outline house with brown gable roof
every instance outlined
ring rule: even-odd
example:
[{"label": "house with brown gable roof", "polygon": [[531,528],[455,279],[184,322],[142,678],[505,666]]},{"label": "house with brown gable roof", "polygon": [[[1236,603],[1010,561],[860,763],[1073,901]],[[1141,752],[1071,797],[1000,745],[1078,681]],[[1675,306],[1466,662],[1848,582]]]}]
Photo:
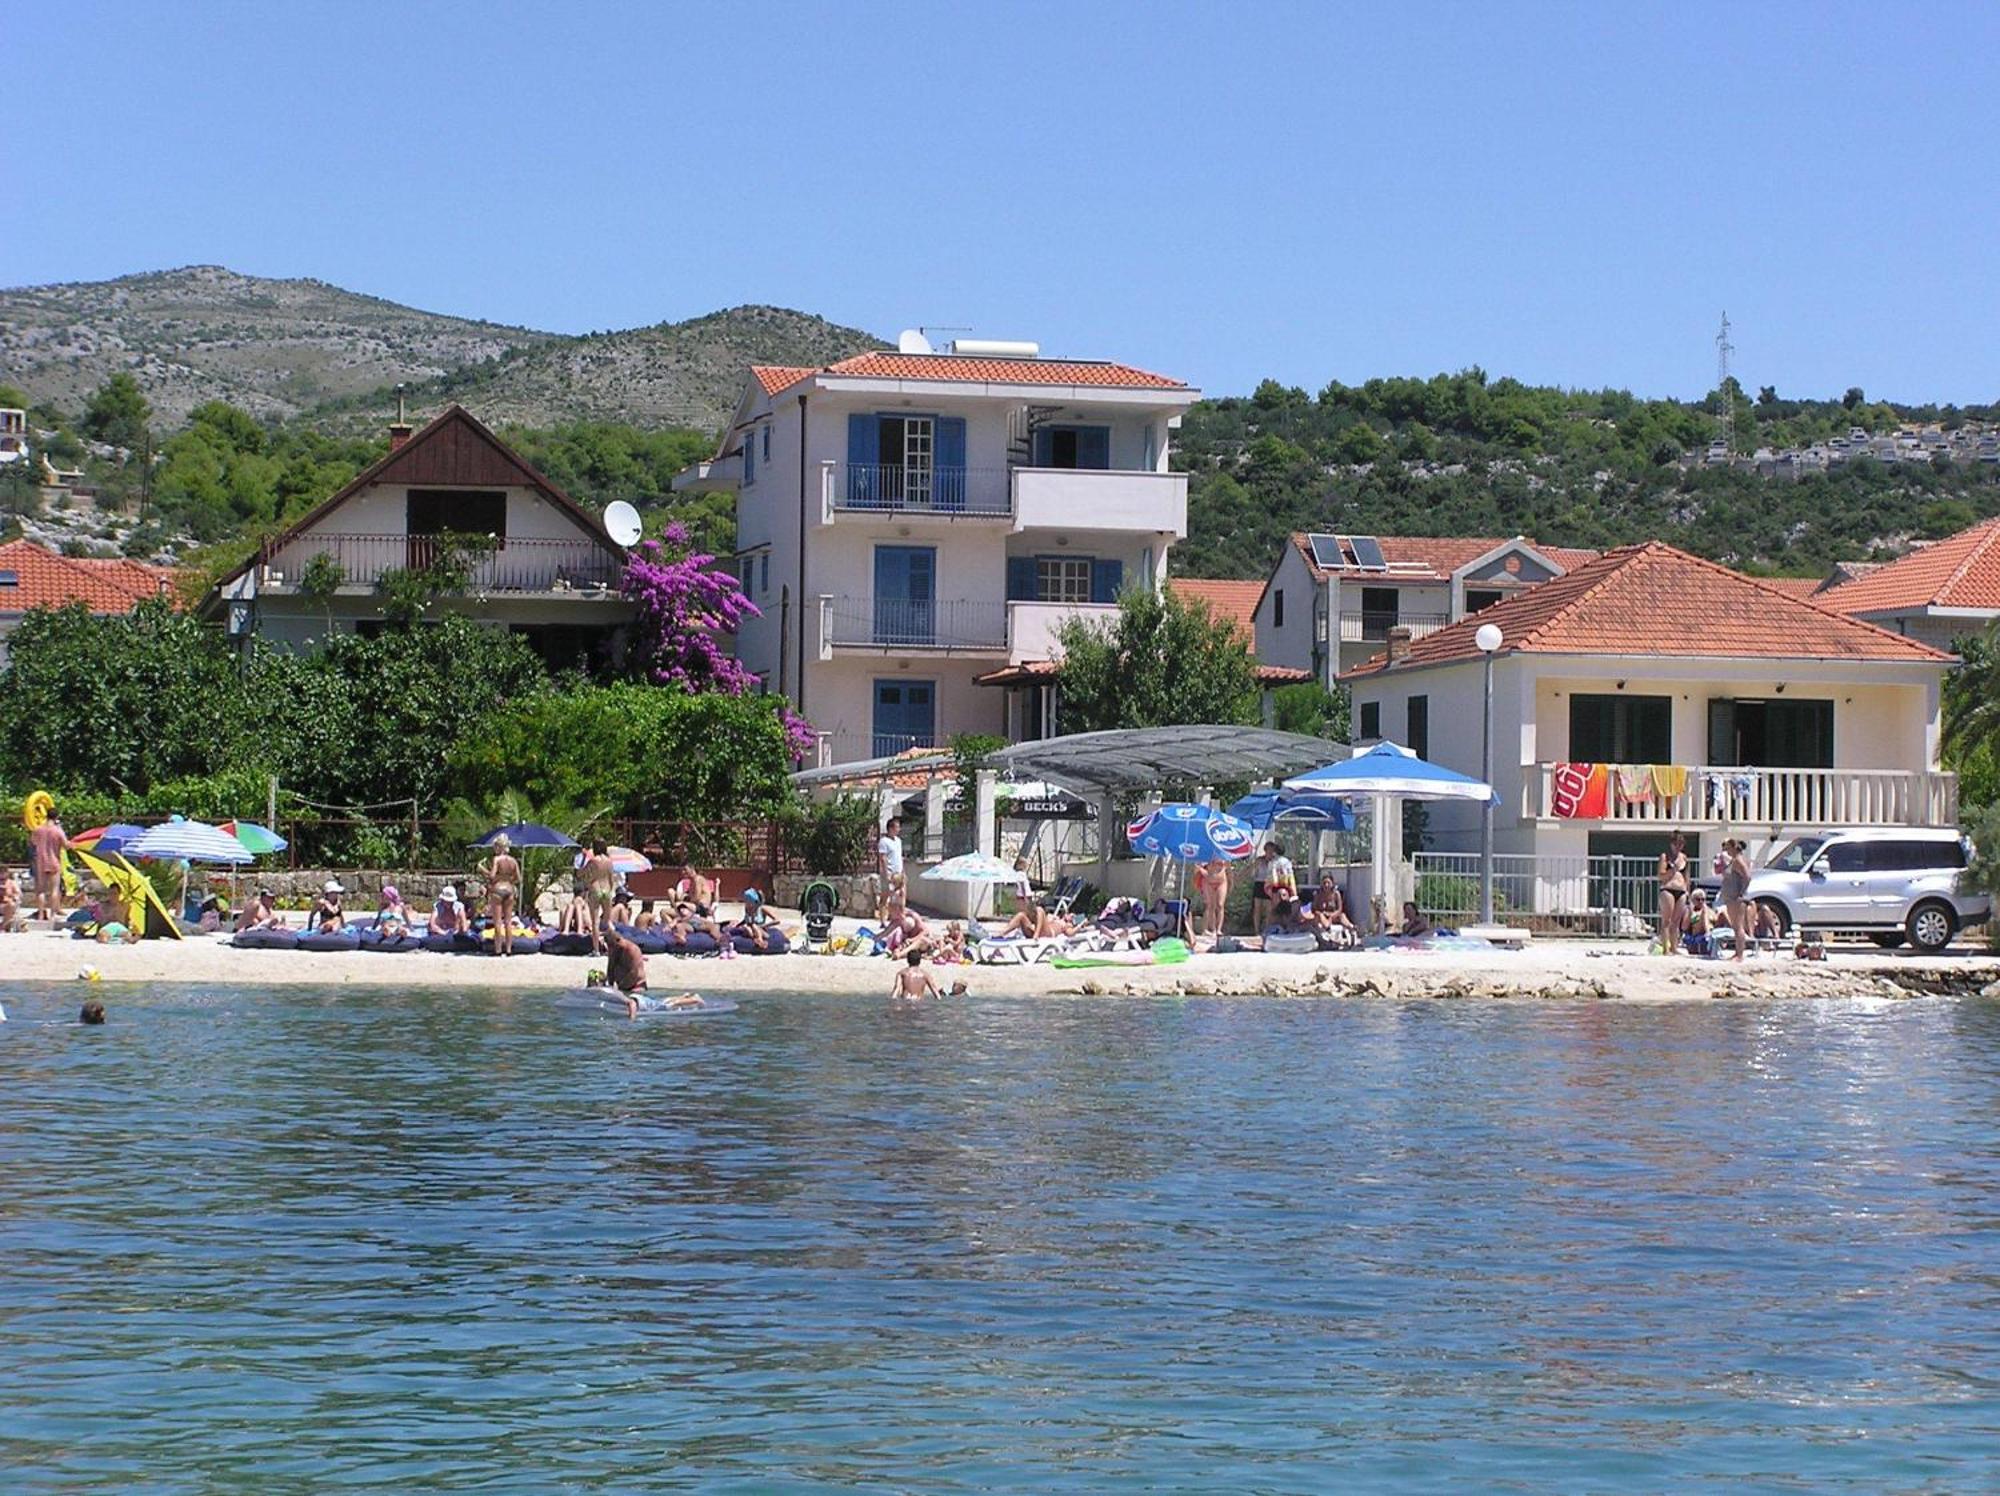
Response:
[{"label": "house with brown gable roof", "polygon": [[1331,688],[1336,676],[1380,651],[1392,628],[1402,627],[1418,638],[1554,577],[1595,556],[1596,551],[1543,545],[1524,537],[1500,538],[1326,534],[1293,532],[1253,606],[1255,653],[1262,664],[1304,670]]},{"label": "house with brown gable roof", "polygon": [[[1836,611],[1828,604],[1655,542],[1614,549],[1542,584],[1419,638],[1393,627],[1383,652],[1345,673],[1357,738],[1392,740],[1439,764],[1476,776],[1481,773],[1485,658],[1476,635],[1488,623],[1502,631],[1491,663],[1496,852],[1547,860],[1655,856],[1675,829],[1685,831],[1696,866],[1705,869],[1725,834],[1743,837],[1755,857],[1802,832],[1834,826],[1956,826],[1957,780],[1939,764],[1941,683],[1954,655]],[[1470,854],[1480,845],[1477,807],[1431,806],[1428,848]]]},{"label": "house with brown gable roof", "polygon": [[[492,548],[471,558],[469,585],[448,603],[451,611],[524,636],[551,665],[568,665],[609,647],[633,611],[618,593],[625,555],[600,522],[461,406],[453,404],[420,429],[392,426],[390,451],[337,492],[265,543],[255,556],[221,580],[201,603],[201,615],[222,622],[232,638],[256,637],[287,648],[306,648],[329,632],[371,632],[384,626],[380,588],[390,572],[427,569],[441,558],[452,535],[488,536]],[[326,602],[307,596],[301,584],[319,557],[338,567],[339,584]]]},{"label": "house with brown gable roof", "polygon": [[1860,574],[1830,582],[1820,597],[1828,607],[1942,648],[1985,630],[2000,614],[2000,517],[1992,518],[1936,542],[1920,546],[1891,563],[1862,569]]}]

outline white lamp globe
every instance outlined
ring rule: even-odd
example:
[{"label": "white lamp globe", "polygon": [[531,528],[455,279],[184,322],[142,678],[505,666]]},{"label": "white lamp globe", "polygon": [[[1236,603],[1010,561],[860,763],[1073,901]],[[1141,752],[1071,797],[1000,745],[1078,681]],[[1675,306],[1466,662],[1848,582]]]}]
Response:
[{"label": "white lamp globe", "polygon": [[1498,650],[1503,642],[1503,632],[1496,624],[1488,623],[1478,628],[1475,634],[1475,643],[1482,652],[1490,654]]}]

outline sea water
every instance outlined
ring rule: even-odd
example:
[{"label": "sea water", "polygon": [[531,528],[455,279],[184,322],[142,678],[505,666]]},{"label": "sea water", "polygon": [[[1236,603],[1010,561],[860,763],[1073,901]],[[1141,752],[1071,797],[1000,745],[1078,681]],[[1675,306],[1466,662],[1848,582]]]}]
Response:
[{"label": "sea water", "polygon": [[917,1007],[868,998],[749,994],[729,1019],[634,1024],[556,1011],[534,995],[91,989],[111,1010],[105,1028],[74,1026],[81,987],[0,987],[11,1021],[0,1029],[0,1482],[9,1492],[801,1490],[855,1482],[908,1490],[1307,1489],[1990,1489],[2000,1482],[2000,1006],[1972,999],[1648,1005],[1211,999],[978,999]]}]

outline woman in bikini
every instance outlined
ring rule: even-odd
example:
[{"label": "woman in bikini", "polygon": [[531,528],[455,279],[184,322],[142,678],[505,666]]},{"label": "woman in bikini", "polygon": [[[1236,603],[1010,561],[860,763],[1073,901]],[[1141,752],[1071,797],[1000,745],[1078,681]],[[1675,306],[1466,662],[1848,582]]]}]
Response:
[{"label": "woman in bikini", "polygon": [[1689,887],[1689,860],[1685,852],[1685,835],[1677,830],[1670,838],[1669,848],[1659,856],[1656,873],[1659,890],[1658,901],[1661,950],[1669,954],[1679,954],[1682,950],[1684,906]]},{"label": "woman in bikini", "polygon": [[511,854],[511,841],[503,835],[494,838],[490,845],[494,855],[478,869],[487,884],[493,927],[495,955],[511,955],[515,908],[522,877],[519,863]]},{"label": "woman in bikini", "polygon": [[605,840],[594,839],[582,870],[588,905],[593,954],[605,953],[607,937],[614,922],[613,906],[617,884],[617,874]]},{"label": "woman in bikini", "polygon": [[1196,874],[1196,885],[1203,898],[1202,933],[1211,939],[1221,936],[1229,889],[1229,873],[1226,861],[1215,859],[1202,864]]}]

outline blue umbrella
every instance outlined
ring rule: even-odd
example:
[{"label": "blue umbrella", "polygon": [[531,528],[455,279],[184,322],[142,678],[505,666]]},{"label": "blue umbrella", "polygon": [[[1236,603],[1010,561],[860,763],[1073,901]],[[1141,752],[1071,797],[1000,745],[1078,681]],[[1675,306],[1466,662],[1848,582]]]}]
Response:
[{"label": "blue umbrella", "polygon": [[1249,856],[1256,844],[1252,828],[1237,817],[1204,805],[1178,802],[1166,804],[1127,825],[1127,837],[1134,850],[1145,855],[1169,857],[1179,861],[1237,860]]},{"label": "blue umbrella", "polygon": [[1255,831],[1267,830],[1277,820],[1317,829],[1344,831],[1353,829],[1356,820],[1350,805],[1328,794],[1292,793],[1273,788],[1252,791],[1229,807],[1229,814],[1243,821]]},{"label": "blue umbrella", "polygon": [[1361,754],[1284,781],[1285,791],[1338,795],[1343,797],[1368,796],[1429,800],[1457,799],[1498,803],[1498,798],[1488,784],[1432,763],[1395,744],[1383,741]]},{"label": "blue umbrella", "polygon": [[580,845],[575,840],[552,828],[536,823],[516,823],[497,828],[478,839],[472,845],[480,847],[490,846],[496,839],[504,835],[513,849],[532,848],[553,848],[574,849]]}]

